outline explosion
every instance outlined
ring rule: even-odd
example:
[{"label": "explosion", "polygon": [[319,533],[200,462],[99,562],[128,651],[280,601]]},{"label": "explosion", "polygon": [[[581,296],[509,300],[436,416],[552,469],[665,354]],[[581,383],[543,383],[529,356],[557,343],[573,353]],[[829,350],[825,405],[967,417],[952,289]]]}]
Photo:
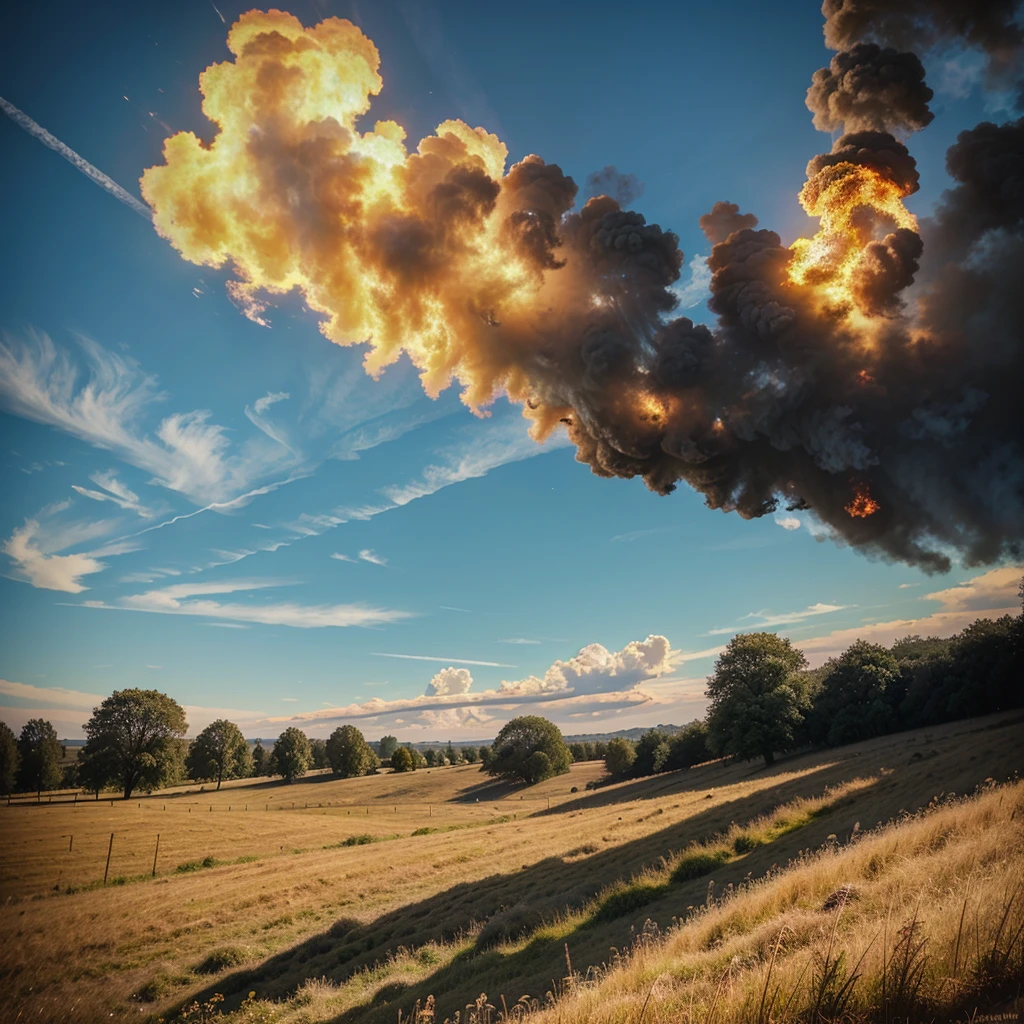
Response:
[{"label": "explosion", "polygon": [[949,551],[976,563],[1019,555],[1024,531],[1024,444],[1014,382],[1024,378],[1024,324],[1017,283],[1024,250],[1024,122],[965,131],[948,156],[953,184],[930,223],[929,265],[920,279],[925,240],[903,201],[918,189],[917,164],[900,139],[931,121],[923,65],[915,55],[890,48],[915,34],[939,46],[964,31],[969,44],[989,51],[993,76],[1006,71],[1008,17],[997,0],[973,0],[970,13],[956,0],[825,0],[826,38],[841,52],[815,76],[806,100],[820,129],[844,133],[809,163],[799,202],[820,223],[816,235],[787,245],[734,204],[719,202],[699,222],[710,243],[712,329],[672,315],[683,258],[676,235],[625,207],[643,188],[608,166],[587,181],[592,197],[577,207],[577,183],[535,154],[507,167],[507,147],[493,134],[451,119],[410,149],[403,128],[390,120],[359,130],[383,84],[375,45],[352,23],[332,17],[309,29],[283,11],[248,11],[229,30],[231,60],[209,67],[200,77],[204,111],[217,128],[210,141],[182,132],[166,140],[163,164],[146,170],[141,183],[157,229],[188,261],[235,271],[228,294],[249,318],[269,327],[268,297],[297,290],[321,319],[320,330],[337,345],[365,345],[364,368],[374,377],[406,354],[432,398],[456,381],[466,405],[480,415],[501,394],[520,404],[538,441],[564,425],[581,461],[601,477],[641,477],[651,490],[666,495],[682,480],[703,494],[707,506],[753,518],[784,508],[809,511],[843,541],[935,571],[949,568]]},{"label": "explosion", "polygon": [[851,518],[866,518],[877,512],[880,508],[879,503],[872,498],[866,486],[862,485],[856,487],[854,498],[843,508]]}]

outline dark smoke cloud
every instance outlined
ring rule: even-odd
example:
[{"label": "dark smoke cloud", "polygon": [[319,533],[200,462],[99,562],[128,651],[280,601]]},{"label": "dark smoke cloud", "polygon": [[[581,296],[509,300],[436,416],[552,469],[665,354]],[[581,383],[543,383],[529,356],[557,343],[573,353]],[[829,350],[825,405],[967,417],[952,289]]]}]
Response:
[{"label": "dark smoke cloud", "polygon": [[[718,203],[700,222],[713,247],[710,257],[712,329],[672,315],[683,257],[677,236],[630,209],[621,175],[606,167],[599,194],[576,207],[577,185],[560,168],[531,155],[505,173],[505,148],[483,130],[448,121],[411,153],[397,149],[398,126],[379,122],[373,142],[396,155],[377,193],[362,190],[375,160],[354,150],[356,107],[345,126],[329,117],[308,122],[278,95],[294,85],[294,63],[311,47],[340,48],[339,67],[351,66],[359,49],[376,75],[377,52],[353,24],[332,20],[311,31],[281,12],[250,12],[233,28],[236,77],[224,63],[203,84],[231,94],[217,99],[228,144],[205,147],[192,135],[168,139],[166,166],[148,170],[142,187],[159,229],[194,263],[239,263],[246,288],[290,288],[299,279],[311,306],[325,315],[324,334],[342,343],[367,343],[367,369],[376,373],[407,352],[432,395],[457,380],[470,407],[482,407],[503,391],[525,405],[538,437],[564,423],[582,461],[603,477],[641,477],[651,490],[666,495],[682,481],[703,494],[707,506],[754,519],[780,509],[809,509],[834,537],[867,553],[942,572],[956,556],[971,565],[1024,555],[1024,423],[1019,401],[1024,371],[1024,125],[983,125],[963,134],[948,156],[954,185],[919,235],[899,200],[918,189],[918,171],[908,148],[886,128],[905,130],[924,120],[925,90],[917,66],[900,54],[891,99],[900,117],[879,114],[887,56],[862,47],[857,65],[840,62],[821,98],[848,131],[811,163],[801,200],[809,210],[821,202],[822,233],[789,246],[734,204]],[[847,51],[864,42],[903,47],[902,32],[936,40],[955,31],[995,55],[1006,5],[828,0],[830,39]],[[274,62],[287,50],[287,74]]]},{"label": "dark smoke cloud", "polygon": [[871,130],[886,132],[911,132],[923,129],[934,117],[928,106],[934,92],[924,84],[925,70],[919,58],[914,53],[902,53],[870,43],[857,43],[851,49],[837,53],[828,66],[814,73],[805,103],[814,115],[813,124],[819,130],[829,132],[841,129],[846,131]]},{"label": "dark smoke cloud", "polygon": [[699,216],[699,226],[709,241],[713,244],[725,241],[730,235],[739,230],[756,227],[759,219],[751,213],[740,214],[738,204],[720,201],[715,203],[712,209],[709,213]]},{"label": "dark smoke cloud", "polygon": [[1021,58],[1024,53],[1024,33],[1020,19],[1021,8],[1018,0],[824,0],[822,8],[826,21],[824,30],[826,45],[835,50],[846,50],[860,42],[874,42],[881,46],[928,51],[956,42],[981,50],[985,54],[990,85],[1003,86],[1021,83]]},{"label": "dark smoke cloud", "polygon": [[625,208],[643,195],[645,185],[633,174],[621,173],[612,165],[607,165],[601,171],[592,173],[587,177],[585,194],[589,197],[608,196]]}]

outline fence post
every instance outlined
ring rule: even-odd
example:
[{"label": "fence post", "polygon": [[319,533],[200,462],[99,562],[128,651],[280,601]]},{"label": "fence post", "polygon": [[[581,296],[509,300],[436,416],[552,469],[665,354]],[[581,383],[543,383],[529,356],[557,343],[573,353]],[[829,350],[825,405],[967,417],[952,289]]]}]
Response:
[{"label": "fence post", "polygon": [[68,853],[72,852],[73,846],[73,834],[69,836],[69,846]]},{"label": "fence post", "polygon": [[108,848],[108,852],[103,883],[104,887],[107,883],[107,881],[112,850],[112,846],[114,835],[114,833],[111,833]]},{"label": "fence post", "polygon": [[160,834],[158,833],[156,837],[156,843],[154,855],[152,873],[152,877],[155,877],[156,873],[157,856],[159,850]]}]

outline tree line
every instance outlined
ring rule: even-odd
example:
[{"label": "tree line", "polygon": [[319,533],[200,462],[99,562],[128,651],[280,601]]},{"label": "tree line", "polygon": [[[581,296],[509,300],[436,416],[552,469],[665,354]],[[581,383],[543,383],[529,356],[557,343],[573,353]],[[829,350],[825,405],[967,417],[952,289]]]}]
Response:
[{"label": "tree line", "polygon": [[786,638],[767,632],[736,635],[718,658],[707,685],[708,715],[672,734],[654,728],[634,742],[624,738],[567,744],[555,724],[538,716],[523,716],[506,723],[491,745],[419,750],[388,734],[373,747],[354,725],[339,726],[327,739],[310,739],[298,727],[287,728],[268,751],[259,740],[251,751],[238,725],[222,719],[211,723],[189,743],[184,709],[170,697],[155,690],[126,689],[103,700],[84,727],[87,739],[76,763],[62,767],[63,750],[52,724],[40,718],[28,721],[17,738],[6,724],[0,722],[0,793],[34,792],[74,785],[94,794],[115,787],[128,799],[136,789],[147,791],[189,781],[222,783],[225,779],[278,776],[289,782],[315,768],[330,768],[337,777],[352,777],[375,772],[385,758],[396,773],[452,764],[476,764],[493,776],[531,785],[566,771],[574,761],[603,759],[612,779],[634,778],[687,767],[718,757],[761,758],[770,766],[778,754],[813,746],[836,746],[900,731],[1024,706],[1024,615],[979,620],[948,639],[908,636],[887,647],[859,640],[818,669],[808,670],[805,656]]}]

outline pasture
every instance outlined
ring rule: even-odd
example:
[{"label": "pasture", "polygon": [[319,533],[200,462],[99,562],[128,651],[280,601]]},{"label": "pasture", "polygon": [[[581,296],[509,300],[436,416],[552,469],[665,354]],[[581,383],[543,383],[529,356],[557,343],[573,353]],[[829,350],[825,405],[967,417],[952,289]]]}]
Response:
[{"label": "pasture", "polygon": [[345,780],[314,774],[291,785],[259,779],[225,784],[219,793],[192,787],[122,801],[18,802],[0,809],[0,967],[8,1021],[172,1019],[189,1000],[223,993],[225,1014],[255,991],[262,1019],[280,1021],[393,1021],[433,996],[439,1021],[486,992],[495,1006],[563,991],[563,981],[607,964],[646,929],[664,931],[744,882],[799,870],[802,851],[836,847],[895,817],[993,780],[1008,780],[1024,766],[1024,727],[1018,715],[966,721],[783,760],[767,771],[752,763],[714,764],[587,791],[604,771],[600,762],[585,763],[536,787],[516,788],[493,782],[474,765]]}]

